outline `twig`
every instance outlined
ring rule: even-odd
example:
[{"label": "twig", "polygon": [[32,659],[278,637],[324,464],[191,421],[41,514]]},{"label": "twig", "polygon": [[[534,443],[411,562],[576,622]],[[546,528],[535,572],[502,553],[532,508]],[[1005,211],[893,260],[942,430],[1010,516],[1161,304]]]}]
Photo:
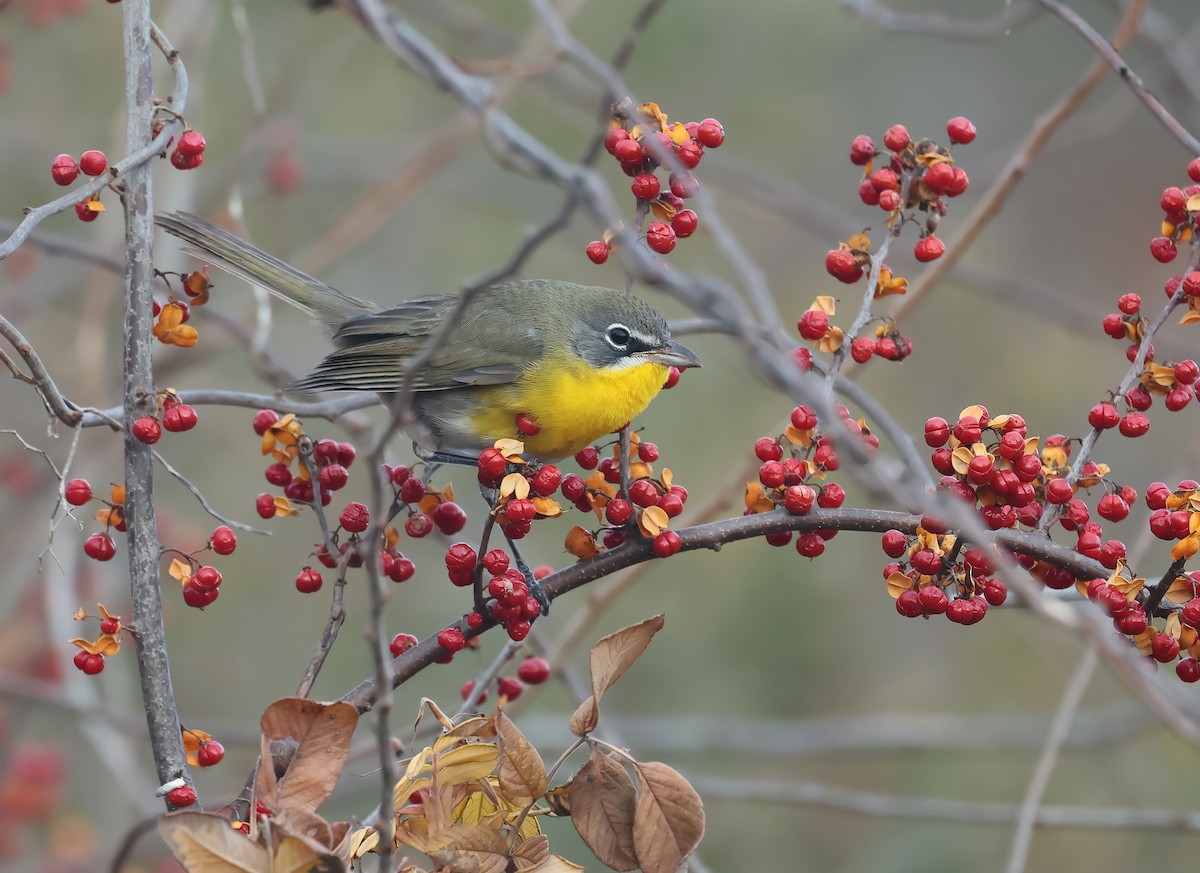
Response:
[{"label": "twig", "polygon": [[1020,873],[1025,867],[1040,803],[1083,696],[1094,674],[1097,663],[1096,652],[1089,647],[1074,672],[1057,708],[1042,751],[1018,811],[1016,825],[1005,873]]},{"label": "twig", "polygon": [[196,486],[180,471],[176,468],[157,450],[153,450],[154,458],[162,465],[164,469],[191,493],[209,515],[224,524],[242,531],[266,535],[270,535],[269,532],[226,517],[215,509]]},{"label": "twig", "polygon": [[[823,807],[858,815],[894,817],[904,819],[927,819],[950,824],[1013,824],[1020,811],[1016,804],[975,802],[965,800],[885,795],[811,782],[775,783],[745,779],[704,776],[692,776],[689,781],[708,800],[724,800],[738,803],[759,802]],[[1111,829],[1146,829],[1191,832],[1200,831],[1200,813],[1180,809],[1060,806],[1047,805],[1037,808],[1034,820],[1035,826]]]},{"label": "twig", "polygon": [[[1081,35],[1148,109],[1179,142],[1195,155],[1200,155],[1200,141],[1185,128],[1148,89],[1143,82],[1122,57],[1118,48],[1107,40],[1080,16],[1058,0],[1034,0],[1060,18]],[[1134,3],[1126,12],[1126,18],[1132,13],[1139,19],[1146,3]]]},{"label": "twig", "polygon": [[989,19],[971,20],[938,13],[898,12],[875,0],[839,0],[842,7],[858,14],[882,29],[909,35],[932,36],[955,42],[991,42],[1010,35],[1013,31],[1030,23],[1038,17],[1040,11],[1029,3],[1014,4],[1005,2],[1001,13]]}]

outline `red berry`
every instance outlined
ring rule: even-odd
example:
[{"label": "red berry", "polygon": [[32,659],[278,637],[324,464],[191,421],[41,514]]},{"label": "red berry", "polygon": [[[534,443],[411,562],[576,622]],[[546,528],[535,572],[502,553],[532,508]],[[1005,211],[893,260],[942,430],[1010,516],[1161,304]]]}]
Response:
[{"label": "red berry", "polygon": [[187,129],[181,135],[175,149],[186,158],[190,158],[199,155],[204,152],[206,145],[206,141],[203,135],[192,129]]},{"label": "red berry", "polygon": [[667,254],[675,248],[676,242],[676,234],[669,224],[659,221],[652,221],[648,227],[646,233],[646,240],[649,247],[654,251],[660,254]]},{"label": "red berry", "polygon": [[192,576],[190,581],[197,587],[206,590],[213,590],[219,587],[223,581],[220,572],[213,567],[209,566],[200,566]]},{"label": "red berry", "polygon": [[88,675],[95,675],[103,671],[105,665],[104,656],[97,653],[90,653],[81,650],[74,655],[73,662],[77,669]]},{"label": "red berry", "polygon": [[77,478],[67,482],[64,488],[64,494],[66,502],[72,505],[77,506],[84,504],[92,497],[92,491],[90,485],[85,479]]},{"label": "red berry", "polygon": [[882,549],[890,558],[899,558],[907,551],[907,538],[903,532],[893,529],[885,532],[882,537]]},{"label": "red berry", "polygon": [[364,504],[357,502],[350,502],[343,510],[339,518],[339,522],[342,528],[351,533],[360,533],[365,531],[369,525],[370,515],[368,508]]},{"label": "red berry", "polygon": [[433,529],[434,525],[430,516],[422,512],[419,512],[412,515],[405,521],[404,526],[406,534],[414,539],[426,537]]},{"label": "red berry", "polygon": [[260,436],[264,435],[267,430],[279,420],[279,416],[274,410],[266,409],[257,411],[252,422],[252,426],[255,433]]},{"label": "red berry", "polygon": [[323,491],[330,492],[342,489],[348,482],[348,472],[345,466],[335,463],[321,468],[318,474],[318,481]]},{"label": "red berry", "polygon": [[96,150],[87,150],[81,156],[79,162],[79,167],[80,171],[89,176],[97,176],[104,172],[107,166],[107,157],[102,151]]},{"label": "red berry", "polygon": [[698,225],[698,217],[695,211],[689,209],[679,210],[672,219],[670,225],[678,238],[688,238],[694,233]]},{"label": "red berry", "polygon": [[614,498],[608,502],[605,508],[605,517],[609,524],[620,526],[626,524],[632,516],[633,512],[633,506],[629,501],[622,498]]},{"label": "red berry", "polygon": [[877,206],[880,201],[880,193],[872,183],[871,178],[866,178],[860,183],[859,192],[859,196],[863,203],[869,206]]},{"label": "red berry", "polygon": [[189,785],[182,785],[168,791],[166,796],[169,804],[175,807],[186,807],[195,804],[197,797],[195,789]]},{"label": "red berry", "polygon": [[52,177],[59,186],[67,186],[74,182],[78,175],[79,167],[73,156],[65,154],[60,154],[54,160],[51,167]]},{"label": "red berry", "polygon": [[517,674],[520,680],[529,685],[537,685],[542,683],[549,677],[550,669],[549,663],[542,657],[529,657],[518,666]]},{"label": "red berry", "polygon": [[88,222],[93,221],[100,216],[100,211],[93,207],[94,200],[85,200],[75,204],[75,209],[77,216],[81,221]]},{"label": "red berry", "polygon": [[895,607],[898,613],[906,617],[918,617],[924,614],[924,610],[921,603],[918,592],[913,590],[908,590],[901,593],[895,602]]},{"label": "red berry", "polygon": [[618,142],[629,139],[629,133],[623,128],[616,127],[607,129],[604,138],[604,148],[612,155]]},{"label": "red berry", "polygon": [[198,762],[201,767],[208,767],[216,765],[223,759],[225,752],[223,745],[219,742],[214,740],[202,741],[197,752],[197,758]]},{"label": "red berry", "polygon": [[106,534],[94,533],[86,539],[83,548],[86,555],[94,560],[103,561],[111,560],[115,554],[115,543],[112,537]]},{"label": "red berry", "polygon": [[190,581],[183,586],[182,593],[183,599],[186,605],[192,608],[202,609],[208,606],[216,600],[219,594],[219,588],[203,588]]},{"label": "red berry", "polygon": [[1131,438],[1139,437],[1148,432],[1150,425],[1148,418],[1141,412],[1133,411],[1125,414],[1121,419],[1118,428],[1120,433],[1125,436]]},{"label": "red berry", "polygon": [[394,636],[389,645],[389,650],[393,657],[398,657],[406,651],[416,645],[419,641],[414,635],[405,633],[399,633]]},{"label": "red berry", "polygon": [[656,505],[660,497],[658,487],[650,479],[639,479],[631,484],[629,488],[629,498],[635,505],[643,508]]},{"label": "red berry", "polygon": [[170,154],[170,162],[175,169],[184,170],[190,170],[198,167],[204,162],[204,154],[200,153],[190,156],[186,155],[177,148]]},{"label": "red berry", "polygon": [[675,531],[669,530],[664,530],[654,537],[652,544],[652,549],[655,555],[660,558],[664,558],[669,557],[679,552],[681,548],[681,540],[679,536]]},{"label": "red berry", "polygon": [[866,363],[875,353],[877,344],[875,339],[870,337],[857,337],[852,342],[850,348],[850,353],[853,360],[858,363]]},{"label": "red berry", "polygon": [[885,147],[893,151],[897,152],[901,151],[911,143],[909,132],[905,126],[901,124],[895,124],[886,131],[883,139]]},{"label": "red berry", "polygon": [[851,163],[857,166],[864,166],[872,160],[876,151],[875,145],[870,137],[865,135],[860,135],[855,137],[852,141],[850,149],[850,157]]},{"label": "red berry", "polygon": [[214,552],[219,555],[225,556],[234,552],[236,547],[236,537],[233,531],[228,527],[223,525],[214,529],[213,533],[211,534],[209,543]]},{"label": "red berry", "polygon": [[1170,263],[1176,258],[1177,254],[1176,244],[1168,238],[1164,237],[1157,237],[1151,240],[1150,249],[1152,256],[1161,263]]},{"label": "red berry", "polygon": [[844,249],[837,249],[828,251],[825,261],[826,270],[833,277],[844,283],[851,284],[859,280],[863,274],[863,268],[857,264],[856,259],[853,253]]},{"label": "red berry", "polygon": [[426,491],[424,482],[420,478],[413,476],[409,476],[401,485],[399,491],[399,497],[402,502],[413,504],[419,503],[425,496]]},{"label": "red berry", "polygon": [[276,506],[274,497],[271,494],[259,494],[255,502],[256,510],[261,517],[267,519],[275,517],[276,513]]},{"label": "red berry", "polygon": [[793,485],[785,489],[783,504],[786,511],[794,515],[804,515],[811,511],[816,499],[816,492],[810,485]]},{"label": "red berry", "polygon": [[1200,158],[1193,159],[1188,165],[1186,172],[1191,180],[1196,183],[1200,183]]},{"label": "red berry", "polygon": [[796,548],[798,553],[803,557],[814,558],[822,554],[825,549],[825,540],[821,535],[814,531],[806,531],[799,534],[796,540]]},{"label": "red berry", "polygon": [[601,240],[597,240],[589,243],[586,247],[585,251],[588,258],[595,264],[600,265],[607,261],[609,254],[609,248],[607,244]]},{"label": "red berry", "polygon": [[158,442],[161,437],[162,429],[158,421],[151,417],[143,417],[135,421],[132,426],[133,435],[141,442],[148,445],[152,445]]},{"label": "red berry", "polygon": [[815,341],[821,339],[829,330],[829,318],[826,313],[818,309],[810,309],[803,314],[798,322],[798,331],[805,340]]},{"label": "red berry", "polygon": [[677,172],[671,174],[669,178],[670,192],[681,199],[687,199],[694,196],[698,193],[701,184],[691,172]]},{"label": "red berry", "polygon": [[626,137],[615,142],[612,151],[613,156],[622,164],[639,163],[646,158],[646,153],[639,141]]},{"label": "red berry", "polygon": [[725,132],[722,125],[716,119],[707,118],[698,125],[694,139],[706,148],[717,148],[722,145],[725,139]]},{"label": "red berry", "polygon": [[935,260],[939,258],[944,254],[945,248],[944,244],[937,236],[930,235],[920,239],[914,248],[914,255],[917,260],[921,262],[927,262]]},{"label": "red berry", "polygon": [[932,448],[939,448],[945,445],[949,439],[951,431],[949,424],[945,419],[938,417],[934,417],[926,420],[924,427],[924,436],[926,444]]},{"label": "red berry", "polygon": [[464,528],[467,520],[466,514],[457,503],[447,501],[437,505],[431,510],[431,517],[434,524],[443,535],[450,536],[456,534]]},{"label": "red berry", "polygon": [[938,615],[945,613],[949,607],[949,600],[944,590],[935,584],[930,584],[920,589],[917,595],[923,614]]},{"label": "red berry", "polygon": [[1089,412],[1088,421],[1092,427],[1100,429],[1109,429],[1118,425],[1120,418],[1120,414],[1116,406],[1110,402],[1105,401],[1097,404]]},{"label": "red berry", "polygon": [[1007,588],[1001,580],[992,578],[985,581],[983,588],[983,596],[989,605],[994,606],[999,606],[1003,604],[1007,598],[1008,592]]},{"label": "red berry", "polygon": [[895,211],[900,205],[900,197],[898,192],[891,190],[886,190],[878,193],[878,205],[881,210],[889,213]]},{"label": "red berry", "polygon": [[1180,652],[1180,644],[1178,640],[1166,633],[1156,633],[1151,641],[1151,655],[1158,661],[1162,663],[1168,663],[1175,660]]},{"label": "red berry", "polygon": [[295,587],[302,593],[313,593],[319,590],[323,584],[323,580],[321,574],[316,570],[310,567],[305,567],[300,571],[295,580]]},{"label": "red berry", "polygon": [[648,201],[657,197],[660,191],[660,182],[656,175],[652,173],[646,173],[635,176],[631,184],[631,190],[637,200]]},{"label": "red berry", "polygon": [[638,457],[640,461],[647,463],[653,463],[657,461],[659,457],[659,451],[656,443],[644,442],[638,443]]},{"label": "red berry", "polygon": [[1184,682],[1193,683],[1200,680],[1200,661],[1189,657],[1180,660],[1176,665],[1176,672],[1178,677]]},{"label": "red berry", "polygon": [[440,647],[448,652],[453,653],[462,649],[465,645],[465,641],[461,630],[456,627],[447,627],[438,632],[437,637],[437,642]]},{"label": "red berry", "polygon": [[947,122],[947,134],[952,143],[959,144],[968,144],[976,138],[977,133],[975,125],[968,119],[962,116],[956,116]]},{"label": "red berry", "polygon": [[195,427],[198,421],[197,412],[189,405],[181,403],[164,409],[162,427],[171,432],[185,432]]}]

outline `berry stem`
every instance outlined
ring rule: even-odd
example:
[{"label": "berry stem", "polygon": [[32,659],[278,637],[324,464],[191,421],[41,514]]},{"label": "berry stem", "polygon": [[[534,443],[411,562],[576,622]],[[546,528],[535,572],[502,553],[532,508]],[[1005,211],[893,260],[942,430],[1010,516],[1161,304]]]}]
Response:
[{"label": "berry stem", "polygon": [[1182,557],[1172,563],[1163,576],[1150,592],[1143,603],[1143,607],[1147,616],[1154,616],[1166,592],[1170,586],[1182,573],[1187,559]]}]

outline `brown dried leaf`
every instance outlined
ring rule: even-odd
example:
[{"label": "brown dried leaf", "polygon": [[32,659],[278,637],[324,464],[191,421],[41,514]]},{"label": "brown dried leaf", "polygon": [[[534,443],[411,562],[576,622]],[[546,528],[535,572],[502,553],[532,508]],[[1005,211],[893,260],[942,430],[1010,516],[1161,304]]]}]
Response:
[{"label": "brown dried leaf", "polygon": [[222,816],[208,813],[187,811],[164,814],[158,821],[158,830],[174,856],[190,873],[271,873],[271,862],[267,849],[230,826],[229,821]]},{"label": "brown dried leaf", "polygon": [[505,873],[509,862],[507,841],[500,833],[487,827],[468,825],[457,825],[440,830],[436,836],[431,837],[425,852],[435,863],[444,867],[451,873]]},{"label": "brown dried leaf", "polygon": [[271,873],[343,873],[347,868],[341,859],[330,853],[318,850],[306,842],[298,838],[289,836],[282,839],[275,851],[272,860]]},{"label": "brown dried leaf", "polygon": [[549,855],[548,839],[545,835],[539,834],[531,838],[523,841],[514,849],[512,856],[518,871],[528,870],[545,861]]},{"label": "brown dried leaf", "polygon": [[637,868],[638,862],[634,842],[634,825],[637,799],[633,783],[625,769],[619,762],[593,748],[591,759],[582,766],[571,782],[570,795],[571,820],[583,840],[602,863],[616,871],[628,871]]},{"label": "brown dried leaf", "polygon": [[503,748],[498,775],[500,789],[506,799],[527,804],[544,794],[548,786],[545,766],[537,751],[528,741],[514,722],[501,710],[496,717],[497,732]]},{"label": "brown dried leaf", "polygon": [[599,711],[594,697],[590,696],[576,708],[569,721],[569,729],[577,736],[584,736],[594,730],[598,721]]},{"label": "brown dried leaf", "polygon": [[583,560],[591,558],[600,553],[591,533],[580,526],[575,526],[568,533],[564,543],[565,551],[578,559]]},{"label": "brown dried leaf", "polygon": [[317,809],[331,793],[344,767],[358,715],[354,707],[344,702],[325,704],[299,698],[285,698],[270,705],[261,719],[263,749],[266,753],[270,741],[291,739],[298,746],[285,773],[276,778],[269,754],[264,755],[256,780],[257,796],[272,810],[288,808],[311,811]]},{"label": "brown dried leaf", "polygon": [[597,704],[606,690],[613,685],[644,651],[653,637],[665,625],[665,617],[660,614],[602,637],[592,646],[590,654],[590,667],[592,694]]},{"label": "brown dried leaf", "polygon": [[705,822],[701,798],[683,776],[664,763],[634,763],[638,786],[638,798],[633,829],[633,838],[639,864],[644,873],[675,873],[697,847],[703,835]]},{"label": "brown dried leaf", "polygon": [[524,869],[525,873],[582,873],[586,869],[558,855],[550,855],[539,865],[529,868],[522,868],[518,865],[519,870]]}]

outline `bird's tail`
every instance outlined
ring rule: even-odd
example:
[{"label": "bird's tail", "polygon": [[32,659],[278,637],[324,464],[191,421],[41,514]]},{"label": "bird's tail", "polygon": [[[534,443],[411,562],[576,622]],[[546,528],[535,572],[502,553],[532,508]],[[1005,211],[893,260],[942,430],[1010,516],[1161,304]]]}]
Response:
[{"label": "bird's tail", "polygon": [[191,245],[191,254],[263,288],[300,309],[334,330],[352,316],[378,310],[374,304],[349,296],[247,243],[223,228],[190,213],[176,212],[156,215],[155,220],[160,227]]}]

